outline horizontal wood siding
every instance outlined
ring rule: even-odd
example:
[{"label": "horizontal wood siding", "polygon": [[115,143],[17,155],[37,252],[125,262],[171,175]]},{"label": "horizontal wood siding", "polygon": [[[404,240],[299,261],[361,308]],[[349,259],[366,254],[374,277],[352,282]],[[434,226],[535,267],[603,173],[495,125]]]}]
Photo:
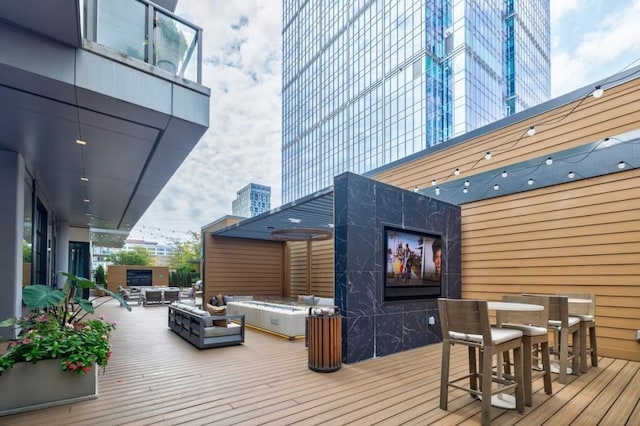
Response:
[{"label": "horizontal wood siding", "polygon": [[290,242],[290,295],[295,296],[301,294],[311,294],[321,297],[334,297],[334,252],[333,239],[328,240],[312,242],[312,259],[311,290],[307,289],[307,242]]},{"label": "horizontal wood siding", "polygon": [[284,247],[282,242],[220,237],[214,238],[208,233],[204,233],[205,249],[204,274],[204,292],[205,300],[209,300],[212,295],[223,294],[281,297],[283,293],[283,281]]},{"label": "horizontal wood siding", "polygon": [[640,360],[640,348],[635,339],[635,331],[640,328],[640,227],[640,170],[631,170],[593,179],[583,180],[549,188],[481,201],[462,206],[463,297],[499,299],[506,293],[595,293],[597,302],[596,311],[599,352],[606,356]]},{"label": "horizontal wood siding", "polygon": [[[640,171],[628,170],[609,175],[462,205],[462,283],[463,297],[476,297],[497,300],[507,293],[530,292],[552,294],[557,292],[597,294],[596,314],[600,355],[640,361],[640,345],[635,338],[636,330],[640,330]],[[452,171],[458,167],[461,174],[454,179],[466,180],[477,174],[582,145],[640,128],[640,78],[607,90],[604,98],[596,99],[589,97],[434,153],[377,174],[375,179],[406,189],[426,188],[432,179],[453,181]],[[521,136],[534,124],[537,131],[534,137]],[[479,161],[487,150],[495,154],[491,161]]]}]

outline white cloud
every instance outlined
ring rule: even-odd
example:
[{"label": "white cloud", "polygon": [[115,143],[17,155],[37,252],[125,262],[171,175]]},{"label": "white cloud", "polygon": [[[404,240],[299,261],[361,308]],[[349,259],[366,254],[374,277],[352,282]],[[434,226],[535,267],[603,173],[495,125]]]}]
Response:
[{"label": "white cloud", "polygon": [[[607,1],[605,8],[595,0],[586,1],[580,1],[580,8],[584,11],[576,18],[581,19],[580,27],[586,30],[581,33],[574,32],[574,26],[570,24],[576,17],[564,16],[572,11],[576,12],[575,7],[561,7],[556,10],[557,15],[551,19],[559,28],[552,30],[553,37],[552,46],[552,93],[553,97],[608,77],[626,68],[640,56],[640,46],[637,42],[640,38],[640,0],[611,3]],[[552,6],[563,1],[552,0]],[[587,13],[591,10],[601,13]],[[583,22],[588,17],[589,21]],[[615,3],[618,7],[612,7]]]}]

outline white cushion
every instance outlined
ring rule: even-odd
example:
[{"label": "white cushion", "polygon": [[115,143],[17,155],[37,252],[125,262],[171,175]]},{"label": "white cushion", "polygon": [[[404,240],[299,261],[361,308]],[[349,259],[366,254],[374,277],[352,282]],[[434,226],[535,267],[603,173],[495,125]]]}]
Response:
[{"label": "white cushion", "polygon": [[[568,319],[568,323],[569,327],[579,324],[580,320],[579,318],[575,317],[569,317]],[[549,326],[559,328],[562,326],[562,322],[558,320],[548,320]]]},{"label": "white cushion", "polygon": [[594,316],[590,315],[572,315],[572,316],[577,318],[582,322],[587,322],[594,321]]},{"label": "white cushion", "polygon": [[226,336],[240,334],[242,328],[237,324],[232,324],[234,323],[228,325],[228,327],[217,327],[219,326],[205,327],[204,330],[204,337],[209,337]]},{"label": "white cushion", "polygon": [[522,331],[523,335],[528,336],[538,336],[547,334],[548,331],[547,328],[532,325],[518,324],[507,323],[502,325],[503,328],[507,328],[516,329]]},{"label": "white cushion", "polygon": [[[491,327],[492,344],[498,344],[503,343],[515,339],[520,338],[524,335],[521,331],[517,330]],[[482,336],[477,334],[468,334],[451,331],[449,333],[451,339],[462,340],[477,343],[482,343],[483,341]]]}]

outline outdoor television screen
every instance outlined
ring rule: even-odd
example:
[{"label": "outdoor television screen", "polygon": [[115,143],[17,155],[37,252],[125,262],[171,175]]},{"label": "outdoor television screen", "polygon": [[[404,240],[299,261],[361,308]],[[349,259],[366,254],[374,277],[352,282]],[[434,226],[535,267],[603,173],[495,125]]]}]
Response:
[{"label": "outdoor television screen", "polygon": [[414,231],[385,227],[384,234],[386,269],[384,283],[384,300],[402,300],[436,298],[441,296],[442,272],[443,261],[442,252],[442,240],[441,236]]},{"label": "outdoor television screen", "polygon": [[126,279],[127,287],[148,286],[153,286],[152,275],[152,270],[127,269],[126,274]]}]

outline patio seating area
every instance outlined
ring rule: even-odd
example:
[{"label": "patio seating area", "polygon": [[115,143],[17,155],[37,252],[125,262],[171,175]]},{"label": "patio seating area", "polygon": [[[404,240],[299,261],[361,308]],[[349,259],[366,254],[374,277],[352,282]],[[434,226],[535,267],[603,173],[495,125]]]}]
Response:
[{"label": "patio seating area", "polygon": [[[5,417],[0,421],[4,425],[90,424],[94,425],[137,424],[169,425],[180,424],[349,424],[474,424],[480,421],[481,403],[462,391],[454,390],[449,393],[448,412],[439,408],[440,365],[442,345],[437,344],[352,364],[344,364],[340,370],[330,373],[318,373],[308,369],[308,355],[302,340],[288,340],[247,328],[245,344],[200,351],[167,328],[167,308],[146,309],[136,306],[129,313],[110,302],[99,309],[110,320],[116,321],[117,327],[112,339],[113,355],[104,373],[99,371],[99,399]],[[636,389],[640,376],[640,363],[599,357],[598,366],[579,376],[568,376],[567,385],[557,383],[557,375],[553,374],[553,396],[544,393],[542,379],[533,383],[533,405],[520,414],[515,410],[491,409],[492,425],[521,424],[525,425],[554,424],[640,424],[640,395]],[[451,350],[451,374],[465,373],[468,361],[466,348],[456,345]]]}]

